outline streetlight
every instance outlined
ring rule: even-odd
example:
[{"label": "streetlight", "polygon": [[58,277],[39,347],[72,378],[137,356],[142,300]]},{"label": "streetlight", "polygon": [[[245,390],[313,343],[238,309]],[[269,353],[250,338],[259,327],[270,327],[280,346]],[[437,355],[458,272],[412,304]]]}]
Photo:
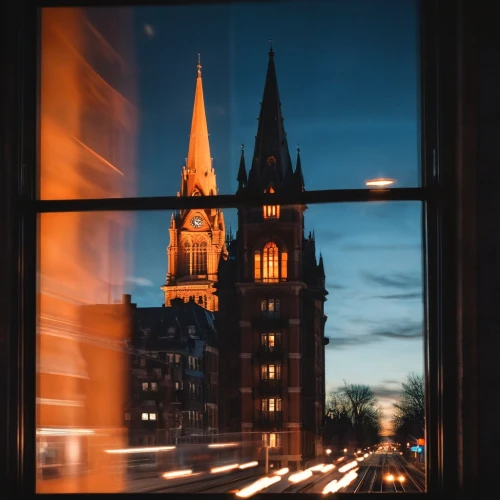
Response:
[{"label": "streetlight", "polygon": [[378,188],[390,186],[395,183],[394,179],[386,178],[376,178],[374,179],[366,180],[365,185],[369,186],[380,187]]}]

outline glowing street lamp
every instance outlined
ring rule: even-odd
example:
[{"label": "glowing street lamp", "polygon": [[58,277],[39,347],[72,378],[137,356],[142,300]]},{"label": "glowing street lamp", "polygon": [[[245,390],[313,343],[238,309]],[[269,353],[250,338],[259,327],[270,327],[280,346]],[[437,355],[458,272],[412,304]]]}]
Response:
[{"label": "glowing street lamp", "polygon": [[365,183],[366,186],[372,186],[378,188],[382,188],[393,185],[396,181],[394,179],[384,178],[374,178],[376,179],[367,180]]}]

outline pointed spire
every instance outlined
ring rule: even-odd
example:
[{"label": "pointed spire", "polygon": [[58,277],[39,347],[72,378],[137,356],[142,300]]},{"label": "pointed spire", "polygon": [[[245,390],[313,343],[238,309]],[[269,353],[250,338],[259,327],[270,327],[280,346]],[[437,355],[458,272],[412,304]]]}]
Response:
[{"label": "pointed spire", "polygon": [[318,266],[318,270],[323,278],[325,278],[324,264],[323,259],[322,253],[320,252],[319,262]]},{"label": "pointed spire", "polygon": [[197,75],[195,95],[191,127],[188,155],[186,162],[186,170],[181,189],[181,196],[189,196],[196,192],[197,194],[204,195],[216,194],[217,192],[214,169],[212,167],[212,159],[210,153],[209,139],[202,83],[200,54],[198,54]]},{"label": "pointed spire", "polygon": [[241,144],[241,154],[239,167],[237,180],[238,182],[238,189],[240,189],[245,187],[247,183],[247,176],[245,163],[244,152],[244,144]]},{"label": "pointed spire", "polygon": [[293,174],[292,166],[282,116],[274,58],[274,52],[271,39],[270,44],[269,59],[262,101],[258,122],[258,127],[252,164],[247,183],[257,190],[262,191],[272,182],[276,190],[279,186],[275,183],[282,185],[287,175]]},{"label": "pointed spire", "polygon": [[296,185],[300,191],[304,191],[305,186],[304,185],[304,181],[301,164],[300,149],[299,145],[297,145],[297,155],[296,166],[294,174],[295,181]]}]

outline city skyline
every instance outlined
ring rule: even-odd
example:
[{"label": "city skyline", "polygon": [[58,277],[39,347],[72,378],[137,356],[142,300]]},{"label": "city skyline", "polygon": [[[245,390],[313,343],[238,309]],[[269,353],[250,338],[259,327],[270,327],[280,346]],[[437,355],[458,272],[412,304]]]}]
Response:
[{"label": "city skyline", "polygon": [[[268,12],[260,26],[251,30],[255,46],[246,47],[233,29],[245,15],[260,15],[244,5],[205,9],[184,7],[163,9],[136,9],[141,124],[139,129],[138,194],[142,196],[173,195],[179,190],[182,161],[187,154],[189,128],[193,104],[197,57],[200,51],[211,150],[220,193],[235,193],[241,142],[245,144],[246,155],[251,157],[266,69],[269,33],[273,35],[277,74],[290,150],[295,165],[295,143],[300,143],[305,189],[363,187],[366,178],[384,176],[395,178],[397,187],[418,185],[418,149],[416,7],[411,2],[385,23],[399,26],[396,34],[387,35],[387,28],[372,22],[369,34],[358,16],[358,30],[364,29],[365,37],[358,37],[350,25],[329,40],[344,50],[320,64],[317,43],[325,33],[312,38],[312,25],[326,16],[324,10],[339,8],[351,23],[357,24],[347,3],[328,4],[317,2],[318,9],[307,10],[310,19],[297,17],[305,12],[304,3],[293,2],[288,25],[271,26],[268,20],[280,5],[258,6]],[[408,372],[423,372],[423,325],[420,204],[415,202],[313,205],[305,212],[306,232],[315,231],[318,252],[323,254],[329,296],[324,309],[328,317],[325,334],[331,338],[326,351],[327,393],[345,382],[370,384],[387,412]],[[165,277],[170,212],[137,214],[133,266],[126,289],[140,308],[162,304],[161,281]],[[201,29],[175,52],[166,42],[165,37],[175,38],[175,26],[210,24],[210,16],[220,21],[221,13],[230,26],[211,39]],[[350,77],[357,81],[363,69],[372,74],[372,88],[369,94],[360,82],[359,96],[332,103],[328,74],[335,67],[345,97]],[[386,63],[384,79],[375,70],[374,54],[390,58],[405,52],[402,77],[396,64]],[[300,65],[307,59],[307,48],[316,50],[311,66],[321,67],[315,74],[325,73],[325,81],[305,77]],[[346,66],[345,52],[358,53],[366,59],[364,67],[361,61]],[[224,210],[227,227],[236,230],[236,209]],[[294,45],[291,35],[295,27],[311,24]],[[161,53],[173,61],[160,72],[156,63]],[[221,63],[214,55],[223,47],[230,53]],[[330,106],[320,109],[321,95]],[[241,78],[242,65],[250,70]],[[394,42],[397,37],[405,39],[405,44]],[[325,162],[337,166],[325,170]],[[385,2],[387,9],[399,4]],[[398,167],[403,158],[406,169]],[[335,92],[342,94],[339,82]]]}]

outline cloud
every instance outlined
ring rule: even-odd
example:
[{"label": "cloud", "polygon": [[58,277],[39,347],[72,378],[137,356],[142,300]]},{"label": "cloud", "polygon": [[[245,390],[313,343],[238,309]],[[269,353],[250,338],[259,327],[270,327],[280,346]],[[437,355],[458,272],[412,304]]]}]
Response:
[{"label": "cloud", "polygon": [[409,293],[402,293],[398,294],[382,295],[374,296],[374,298],[387,299],[391,300],[410,299],[422,299],[423,297],[422,293],[420,292],[411,292]]},{"label": "cloud", "polygon": [[149,279],[141,277],[136,277],[130,276],[125,279],[126,282],[137,286],[146,287],[150,287],[154,286],[154,283]]},{"label": "cloud", "polygon": [[402,382],[398,380],[392,379],[387,379],[382,381],[383,384],[401,384]]},{"label": "cloud", "polygon": [[361,274],[364,280],[370,283],[390,288],[405,289],[412,289],[421,287],[422,283],[420,276],[400,273],[386,274],[378,275],[368,272],[362,272]]},{"label": "cloud", "polygon": [[393,327],[377,329],[373,330],[369,335],[376,338],[383,338],[403,340],[422,339],[423,337],[423,326],[421,322],[410,322],[405,325],[403,324],[399,324]]},{"label": "cloud", "polygon": [[364,346],[375,342],[379,342],[383,340],[382,338],[374,336],[368,335],[352,335],[350,336],[345,335],[341,336],[329,336],[329,343],[326,348],[334,348],[337,350],[352,347]]},{"label": "cloud", "polygon": [[363,337],[355,336],[345,336],[341,337],[330,337],[328,348],[333,347],[339,349],[347,347],[356,346],[364,344],[367,336],[361,336]]},{"label": "cloud", "polygon": [[372,386],[372,389],[377,399],[382,400],[395,400],[399,397],[401,392],[401,388],[393,388],[387,387],[383,385],[377,386]]},{"label": "cloud", "polygon": [[372,329],[369,333],[362,335],[348,335],[344,334],[340,336],[327,335],[330,339],[327,348],[334,348],[338,350],[354,347],[363,346],[374,343],[381,342],[385,340],[422,340],[423,336],[423,326],[421,322],[404,320],[399,322],[393,322],[393,326],[385,326]]},{"label": "cloud", "polygon": [[334,290],[344,290],[346,287],[337,283],[327,281],[325,285],[327,291]]}]

